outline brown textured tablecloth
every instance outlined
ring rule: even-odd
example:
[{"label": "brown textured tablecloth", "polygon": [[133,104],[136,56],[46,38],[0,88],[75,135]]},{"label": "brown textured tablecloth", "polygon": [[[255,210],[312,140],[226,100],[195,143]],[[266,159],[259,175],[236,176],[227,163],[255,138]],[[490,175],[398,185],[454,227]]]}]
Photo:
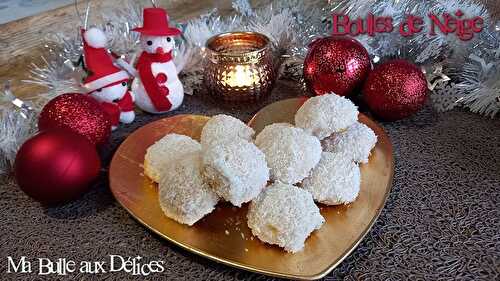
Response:
[{"label": "brown textured tablecloth", "polygon": [[[388,201],[377,222],[356,250],[330,274],[324,279],[367,280],[499,280],[500,273],[500,120],[487,118],[460,110],[438,115],[428,106],[414,117],[393,123],[381,123],[394,144],[395,172],[393,187]],[[15,185],[0,184],[0,280],[266,280],[271,278],[221,265],[190,253],[162,239],[135,221],[114,199],[108,188],[107,174],[103,173],[100,179],[85,196],[74,202],[58,207],[45,207],[31,200]],[[161,260],[165,261],[165,271],[144,277],[130,275],[124,272],[92,275],[75,273],[66,276],[7,273],[8,255],[17,261],[24,255],[29,260],[40,258],[63,258],[76,261],[109,261],[109,254],[130,257],[142,256],[142,261]],[[101,151],[107,165],[114,151],[129,133],[147,123],[173,114],[190,113],[211,115],[222,112],[232,114],[247,121],[263,104],[243,109],[223,108],[208,100],[200,93],[194,96],[188,96],[180,109],[174,113],[158,116],[141,114],[137,121],[114,132],[111,145]],[[299,95],[291,83],[280,81],[272,96],[264,104],[280,99]],[[33,271],[38,270],[34,262]]]}]

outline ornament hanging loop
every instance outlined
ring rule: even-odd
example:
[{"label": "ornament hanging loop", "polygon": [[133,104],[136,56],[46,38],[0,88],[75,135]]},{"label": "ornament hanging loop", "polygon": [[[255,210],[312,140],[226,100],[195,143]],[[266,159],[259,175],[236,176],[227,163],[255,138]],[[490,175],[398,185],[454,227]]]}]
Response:
[{"label": "ornament hanging loop", "polygon": [[79,11],[78,6],[78,0],[75,0],[75,7],[76,13],[79,19],[80,19],[81,27],[82,25],[85,30],[88,28],[88,23],[90,7],[90,0],[87,0],[86,3],[87,3],[85,12],[85,16],[83,19]]},{"label": "ornament hanging loop", "polygon": [[157,8],[157,5],[155,0],[151,0],[151,3],[154,8]]},{"label": "ornament hanging loop", "polygon": [[[82,30],[87,30],[88,26],[89,15],[90,9],[90,0],[86,0],[86,5],[85,16],[83,19],[79,12],[78,5],[78,0],[75,0],[75,7],[76,13],[78,17],[80,20],[81,27],[77,29],[77,33],[80,33],[82,28],[84,29]],[[83,53],[78,59],[76,62],[70,62],[72,63],[72,67],[77,67],[81,65],[83,70],[86,71],[85,62],[84,64]],[[83,39],[82,37],[81,48],[83,45]]]}]

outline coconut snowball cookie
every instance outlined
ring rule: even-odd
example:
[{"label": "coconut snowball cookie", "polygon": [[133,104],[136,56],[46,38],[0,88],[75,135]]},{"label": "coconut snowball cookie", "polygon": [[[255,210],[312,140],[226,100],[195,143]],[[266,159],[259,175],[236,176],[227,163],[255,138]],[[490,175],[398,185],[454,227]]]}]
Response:
[{"label": "coconut snowball cookie", "polygon": [[300,107],[295,116],[295,125],[307,131],[316,136],[321,140],[329,136],[333,133],[343,130],[355,123],[358,119],[358,112],[357,107],[349,100],[333,93],[310,98]]},{"label": "coconut snowball cookie", "polygon": [[236,138],[240,138],[248,141],[252,141],[254,130],[238,119],[228,115],[220,114],[212,117],[205,125],[202,130],[201,137],[201,144],[205,146],[213,142],[218,142],[228,140],[232,140]]},{"label": "coconut snowball cookie", "polygon": [[307,176],[308,176],[311,169],[315,167],[319,161],[321,156],[321,145],[319,140],[315,137],[307,133],[302,129],[293,127],[292,125],[284,123],[277,123],[266,126],[257,136],[255,143],[264,153],[270,170],[272,180],[279,181],[290,184],[294,184],[299,182]]},{"label": "coconut snowball cookie", "polygon": [[156,182],[160,183],[164,168],[169,163],[174,162],[186,153],[197,151],[201,150],[201,145],[195,140],[185,135],[173,134],[168,134],[148,148],[145,156],[144,167],[145,175]]},{"label": "coconut snowball cookie", "polygon": [[164,176],[159,185],[159,200],[160,206],[166,216],[175,220],[180,223],[192,225],[206,215],[213,211],[218,201],[218,197],[204,181],[201,170],[201,152],[197,151],[186,154],[181,158],[171,163],[166,167]]},{"label": "coconut snowball cookie", "polygon": [[254,144],[242,139],[235,139],[225,142],[212,144],[204,147],[203,156],[204,175],[209,184],[217,194],[234,205],[239,207],[242,204],[250,201],[256,197],[267,184],[269,177],[269,169],[266,163],[264,154]]},{"label": "coconut snowball cookie", "polygon": [[325,221],[321,215],[318,208],[314,203],[312,196],[306,191],[297,187],[277,182],[265,189],[250,205],[247,215],[247,223],[253,234],[266,243],[273,244],[283,247],[286,251],[294,253],[303,249],[306,238],[315,230],[320,228]]},{"label": "coconut snowball cookie", "polygon": [[313,170],[310,176],[302,181],[302,188],[310,192],[315,201],[328,205],[334,205],[347,204],[356,200],[360,190],[360,184],[361,178],[359,166],[349,158],[342,154],[338,153],[323,152],[319,164]]},{"label": "coconut snowball cookie", "polygon": [[352,160],[359,163],[368,163],[369,156],[377,141],[377,137],[373,131],[373,130],[364,124],[357,122],[353,125],[351,125],[346,131],[335,133],[328,137],[322,140],[323,151],[329,152],[344,153],[347,157],[351,157]]}]

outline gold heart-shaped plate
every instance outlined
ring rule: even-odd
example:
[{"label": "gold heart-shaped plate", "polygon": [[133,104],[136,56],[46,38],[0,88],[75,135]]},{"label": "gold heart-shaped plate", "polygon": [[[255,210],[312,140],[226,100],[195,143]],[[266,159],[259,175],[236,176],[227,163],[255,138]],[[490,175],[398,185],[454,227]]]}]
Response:
[{"label": "gold heart-shaped plate", "polygon": [[[326,275],[353,251],[370,229],[379,215],[390,192],[394,168],[393,163],[392,146],[388,137],[380,126],[361,113],[358,120],[373,129],[379,139],[372,153],[369,163],[361,165],[362,184],[358,199],[352,204],[340,206],[330,206],[318,205],[326,221],[322,228],[314,232],[306,241],[304,250],[295,254],[288,253],[278,247],[263,243],[253,236],[246,222],[247,205],[237,208],[225,203],[219,203],[215,211],[208,215],[191,227],[180,224],[165,216],[159,206],[156,184],[144,176],[143,163],[147,148],[168,133],[184,134],[198,140],[202,129],[209,117],[196,115],[178,115],[153,122],[133,132],[121,145],[113,157],[110,169],[110,187],[116,199],[134,218],[160,236],[189,251],[221,263],[238,268],[268,275],[293,279],[308,280],[318,279]],[[305,99],[296,98],[276,102],[261,109],[248,124],[258,133],[268,124],[283,122],[293,123],[295,113]]]}]

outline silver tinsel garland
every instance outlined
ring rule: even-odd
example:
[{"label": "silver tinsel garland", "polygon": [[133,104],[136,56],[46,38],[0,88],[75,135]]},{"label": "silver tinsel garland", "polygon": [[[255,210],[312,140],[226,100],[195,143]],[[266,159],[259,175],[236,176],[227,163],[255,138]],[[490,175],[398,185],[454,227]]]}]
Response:
[{"label": "silver tinsel garland", "polygon": [[[479,16],[483,19],[485,28],[480,34],[476,34],[473,39],[466,41],[461,40],[454,34],[445,35],[439,32],[432,36],[425,32],[421,32],[412,37],[404,38],[397,32],[379,35],[372,37],[363,35],[356,38],[367,48],[373,57],[385,59],[396,57],[404,58],[421,65],[426,70],[435,69],[426,73],[429,79],[438,78],[430,83],[432,92],[431,97],[432,103],[438,111],[447,111],[459,106],[468,107],[471,111],[487,116],[494,117],[500,110],[500,84],[499,59],[491,54],[498,53],[500,41],[500,28],[498,24],[491,29],[492,23],[487,9],[483,5],[472,0],[429,0],[425,1],[403,0],[374,0],[368,1],[358,0],[340,1],[330,1],[329,8],[331,12],[348,14],[350,18],[354,19],[358,17],[365,18],[368,13],[380,16],[391,16],[394,21],[394,26],[398,26],[408,15],[418,16],[424,19],[426,28],[430,26],[429,11],[439,16],[445,12],[452,14],[460,9],[464,14],[463,18]],[[440,68],[438,76],[434,70]]]},{"label": "silver tinsel garland", "polygon": [[439,84],[431,97],[432,101],[440,110],[444,111],[452,109],[458,106],[463,106],[468,108],[473,112],[488,116],[493,117],[500,112],[500,31],[494,29],[486,31],[482,34],[480,44],[470,48],[470,55],[463,57],[457,56],[453,56],[448,59],[446,63],[449,71],[449,75],[453,78],[452,82]]},{"label": "silver tinsel garland", "polygon": [[37,126],[37,111],[30,103],[20,100],[13,95],[10,89],[10,81],[6,81],[4,85],[4,89],[0,91],[0,173],[0,177],[2,177],[9,174],[13,167],[17,151],[24,141],[36,132]]},{"label": "silver tinsel garland", "polygon": [[[473,0],[430,0],[426,1],[406,0],[385,0],[273,1],[269,4],[253,8],[247,0],[234,0],[232,6],[236,13],[230,16],[221,16],[216,9],[185,23],[176,24],[183,32],[183,36],[175,41],[174,59],[188,95],[196,92],[202,81],[202,63],[207,39],[218,33],[249,30],[263,33],[271,39],[275,55],[284,66],[281,70],[281,77],[300,81],[302,77],[302,63],[308,49],[308,44],[316,38],[328,35],[331,31],[331,13],[343,13],[354,19],[358,17],[365,18],[369,12],[378,16],[391,16],[396,27],[409,14],[422,17],[429,24],[428,14],[430,10],[438,15],[444,12],[454,12],[459,9],[467,16],[479,16],[483,18],[486,26],[492,25],[487,9]],[[462,41],[457,36],[438,34],[431,36],[426,31],[404,39],[395,29],[392,33],[378,34],[372,37],[363,35],[356,37],[367,49],[376,62],[396,57],[407,59],[422,66],[428,78],[432,92],[431,99],[436,108],[442,112],[463,105],[474,112],[493,117],[500,111],[500,25],[496,29],[485,30],[470,41]],[[4,92],[0,99],[0,113],[2,120],[0,124],[0,173],[6,173],[11,165],[20,144],[36,130],[36,114],[49,99],[66,92],[82,92],[81,83],[84,74],[82,70],[80,28],[73,32],[48,34],[46,38],[47,53],[42,64],[33,64],[30,74],[24,82],[45,86],[47,91],[38,95],[32,102],[32,113],[25,116],[11,101],[16,98]],[[104,30],[108,37],[110,50],[132,64],[140,51],[138,34],[130,30],[142,24],[142,5],[136,1],[130,1],[125,5],[102,14],[103,23],[98,26]]]}]

